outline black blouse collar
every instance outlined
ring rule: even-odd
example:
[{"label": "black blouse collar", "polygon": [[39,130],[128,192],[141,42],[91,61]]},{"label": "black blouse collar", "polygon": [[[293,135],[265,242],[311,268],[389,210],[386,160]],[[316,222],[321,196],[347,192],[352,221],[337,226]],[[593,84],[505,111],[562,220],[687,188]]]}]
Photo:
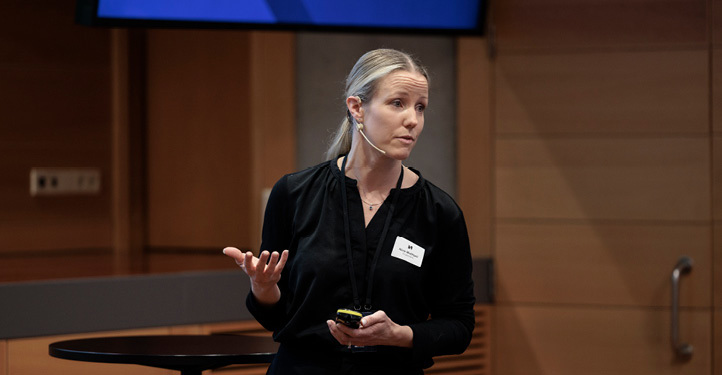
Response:
[{"label": "black blouse collar", "polygon": [[[401,189],[401,193],[405,195],[408,194],[413,194],[421,188],[425,182],[425,180],[419,171],[412,167],[406,167],[419,177],[415,184],[410,187]],[[332,173],[337,177],[341,175],[341,172],[339,168],[337,163],[338,159],[345,155],[340,155],[336,158],[328,161],[328,165]],[[348,185],[357,186],[357,180],[344,175],[347,186]],[[396,190],[393,187],[392,190]]]}]

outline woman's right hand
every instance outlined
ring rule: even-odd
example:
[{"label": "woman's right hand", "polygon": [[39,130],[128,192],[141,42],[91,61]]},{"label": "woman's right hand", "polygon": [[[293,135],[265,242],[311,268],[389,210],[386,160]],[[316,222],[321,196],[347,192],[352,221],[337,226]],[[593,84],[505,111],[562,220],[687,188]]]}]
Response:
[{"label": "woman's right hand", "polygon": [[277,285],[281,277],[281,273],[286,263],[288,256],[288,250],[284,250],[280,255],[275,250],[272,254],[267,251],[263,251],[259,257],[255,257],[251,251],[244,253],[234,247],[227,247],[223,249],[223,253],[232,258],[250,278],[252,292],[259,303],[269,305],[274,304],[280,300],[280,290]]}]

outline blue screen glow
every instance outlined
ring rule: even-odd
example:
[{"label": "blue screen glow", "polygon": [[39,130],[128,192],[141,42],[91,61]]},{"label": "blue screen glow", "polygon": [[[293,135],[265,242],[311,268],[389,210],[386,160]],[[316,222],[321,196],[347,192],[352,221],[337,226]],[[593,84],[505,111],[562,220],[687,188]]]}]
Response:
[{"label": "blue screen glow", "polygon": [[366,0],[362,2],[341,0],[98,0],[97,16],[102,18],[140,20],[207,22],[218,22],[252,24],[304,25],[321,26],[348,27],[470,30],[478,27],[481,0]]}]

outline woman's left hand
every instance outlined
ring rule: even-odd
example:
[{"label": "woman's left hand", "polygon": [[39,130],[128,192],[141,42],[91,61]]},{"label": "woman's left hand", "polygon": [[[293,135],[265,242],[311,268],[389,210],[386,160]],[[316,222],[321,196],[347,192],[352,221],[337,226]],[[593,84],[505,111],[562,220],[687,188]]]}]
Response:
[{"label": "woman's left hand", "polygon": [[345,346],[353,345],[356,346],[369,346],[378,345],[395,346],[411,348],[413,345],[413,330],[408,326],[402,326],[395,323],[387,316],[385,312],[380,310],[368,316],[362,318],[360,328],[354,329],[330,320],[326,321],[330,331],[339,343]]}]

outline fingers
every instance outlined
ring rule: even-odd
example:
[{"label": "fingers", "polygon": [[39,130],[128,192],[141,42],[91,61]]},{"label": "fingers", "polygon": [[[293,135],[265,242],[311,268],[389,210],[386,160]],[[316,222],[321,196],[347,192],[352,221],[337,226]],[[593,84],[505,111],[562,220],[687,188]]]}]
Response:
[{"label": "fingers", "polygon": [[[256,272],[264,275],[269,278],[280,274],[280,272],[285,264],[285,260],[284,258],[283,265],[281,265],[279,260],[282,256],[277,252],[275,251],[271,253],[267,251],[263,251],[260,256],[257,263],[256,268]],[[287,250],[283,252],[285,253],[285,259],[287,256]]]},{"label": "fingers", "polygon": [[241,267],[244,271],[244,272],[250,276],[254,273],[253,261],[252,260],[253,256],[251,252],[244,253],[238,249],[234,247],[227,247],[223,249],[223,253],[228,256],[234,259],[237,265]]},{"label": "fingers", "polygon": [[247,268],[255,272],[254,257],[252,252],[249,251],[244,254],[242,261],[241,267],[245,269]]},{"label": "fingers", "polygon": [[389,319],[385,312],[380,310],[372,314],[364,317],[361,320],[361,326],[365,328],[387,321]]},{"label": "fingers", "polygon": [[284,250],[280,255],[276,252],[271,253],[270,257],[267,263],[263,272],[269,276],[280,275],[280,274],[284,267],[288,256],[288,250]]},{"label": "fingers", "polygon": [[338,324],[332,320],[327,320],[327,324],[329,328],[329,330],[332,335],[341,345],[348,346],[352,345],[352,340],[351,336],[343,331],[343,329],[350,330],[350,328],[346,327],[341,324]]},{"label": "fingers", "polygon": [[331,320],[327,320],[327,324],[330,332],[335,339],[342,345],[351,347],[351,345],[358,346],[376,345],[384,342],[379,340],[378,335],[372,328],[371,330],[362,328],[356,329],[351,328]]},{"label": "fingers", "polygon": [[228,256],[233,258],[236,262],[253,280],[261,283],[272,282],[277,282],[286,263],[290,252],[286,250],[280,253],[263,250],[257,259],[251,251],[244,252],[234,247],[227,247],[223,249],[223,253]]},{"label": "fingers", "polygon": [[285,266],[287,260],[289,255],[289,251],[288,250],[284,250],[281,254],[280,259],[276,268],[278,272],[282,271]]},{"label": "fingers", "polygon": [[[267,262],[270,255],[270,253],[269,252],[264,250],[261,253],[256,264],[255,272],[258,273],[263,274],[266,267]],[[248,256],[245,258],[248,259]]]},{"label": "fingers", "polygon": [[235,259],[237,261],[242,261],[241,257],[243,256],[243,253],[238,249],[234,247],[227,247],[223,249],[223,254]]}]

